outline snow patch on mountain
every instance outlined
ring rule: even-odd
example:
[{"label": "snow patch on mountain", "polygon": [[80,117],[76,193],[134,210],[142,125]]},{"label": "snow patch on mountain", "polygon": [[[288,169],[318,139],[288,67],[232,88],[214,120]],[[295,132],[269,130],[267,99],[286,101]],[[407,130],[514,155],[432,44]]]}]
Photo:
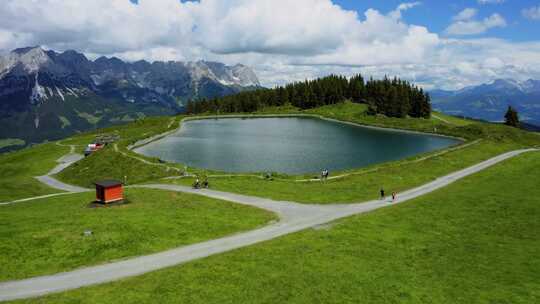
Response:
[{"label": "snow patch on mountain", "polygon": [[60,97],[61,97],[62,101],[66,101],[65,100],[64,96],[61,90],[57,87],[55,87],[57,92]]},{"label": "snow patch on mountain", "polygon": [[40,85],[38,79],[39,73],[37,73],[36,72],[34,88],[33,86],[30,100],[35,104],[39,103],[40,101],[48,99],[46,92],[44,87]]}]

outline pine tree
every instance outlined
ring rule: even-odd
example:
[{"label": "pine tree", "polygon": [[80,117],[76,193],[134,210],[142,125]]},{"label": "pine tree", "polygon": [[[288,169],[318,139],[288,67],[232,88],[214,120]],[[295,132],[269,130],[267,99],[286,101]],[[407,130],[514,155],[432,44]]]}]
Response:
[{"label": "pine tree", "polygon": [[518,112],[510,106],[509,105],[506,113],[504,117],[505,117],[505,124],[514,127],[519,127],[519,119]]}]

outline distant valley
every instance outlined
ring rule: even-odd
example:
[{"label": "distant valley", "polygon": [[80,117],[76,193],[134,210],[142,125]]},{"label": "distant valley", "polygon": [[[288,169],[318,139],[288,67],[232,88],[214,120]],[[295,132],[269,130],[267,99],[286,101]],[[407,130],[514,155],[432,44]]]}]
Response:
[{"label": "distant valley", "polygon": [[81,53],[71,50],[60,53],[38,47],[28,47],[14,50],[0,57],[0,152],[33,143],[56,139],[78,132],[124,122],[151,115],[174,114],[182,110],[188,100],[193,99],[219,97],[260,87],[259,79],[249,67],[239,64],[231,66],[215,62],[149,62],[145,61],[125,62],[117,58],[100,57],[93,61],[88,59]]},{"label": "distant valley", "polygon": [[467,87],[456,91],[434,90],[430,92],[432,99],[433,108],[449,114],[458,115],[481,119],[491,121],[502,121],[505,113],[509,105],[517,109],[521,120],[540,126],[540,80],[529,80],[522,82],[506,79],[500,79],[490,83],[477,86]]}]

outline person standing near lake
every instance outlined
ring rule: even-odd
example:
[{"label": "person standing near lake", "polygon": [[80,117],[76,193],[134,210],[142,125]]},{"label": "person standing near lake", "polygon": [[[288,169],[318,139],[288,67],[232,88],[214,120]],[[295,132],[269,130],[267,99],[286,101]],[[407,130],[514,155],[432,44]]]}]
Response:
[{"label": "person standing near lake", "polygon": [[321,180],[326,180],[328,178],[329,172],[327,169],[323,169],[323,171],[321,173]]}]

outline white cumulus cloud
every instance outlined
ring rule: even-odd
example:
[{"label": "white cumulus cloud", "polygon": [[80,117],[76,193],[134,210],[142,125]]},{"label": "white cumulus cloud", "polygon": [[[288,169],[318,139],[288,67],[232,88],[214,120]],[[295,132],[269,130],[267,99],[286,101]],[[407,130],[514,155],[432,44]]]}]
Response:
[{"label": "white cumulus cloud", "polygon": [[[374,9],[358,12],[344,9],[330,0],[210,0],[190,1],[168,0],[139,0],[137,5],[127,0],[39,0],[2,0],[0,7],[0,49],[6,50],[24,46],[39,45],[60,51],[70,49],[80,50],[92,59],[102,55],[119,57],[128,60],[212,60],[231,64],[242,63],[254,68],[264,85],[270,86],[291,81],[317,77],[332,73],[350,75],[360,72],[370,76],[396,75],[428,87],[453,88],[488,81],[496,78],[519,77],[540,78],[540,42],[510,42],[499,39],[458,39],[441,36],[424,26],[407,23],[401,16],[418,6],[420,2],[405,2],[386,12]],[[455,16],[447,34],[462,35],[484,32],[491,28],[505,26],[507,22],[499,15],[495,14],[482,20],[476,20],[477,10],[467,9]]]},{"label": "white cumulus cloud", "polygon": [[476,11],[471,9],[465,9],[454,17],[454,22],[446,29],[445,33],[452,35],[473,35],[485,33],[487,31],[492,28],[501,27],[506,27],[507,23],[505,19],[500,15],[496,13],[492,15],[481,20],[477,20],[471,19],[476,15]]},{"label": "white cumulus cloud", "polygon": [[476,16],[477,12],[477,10],[473,8],[466,8],[452,18],[455,21],[462,21],[469,20]]}]

